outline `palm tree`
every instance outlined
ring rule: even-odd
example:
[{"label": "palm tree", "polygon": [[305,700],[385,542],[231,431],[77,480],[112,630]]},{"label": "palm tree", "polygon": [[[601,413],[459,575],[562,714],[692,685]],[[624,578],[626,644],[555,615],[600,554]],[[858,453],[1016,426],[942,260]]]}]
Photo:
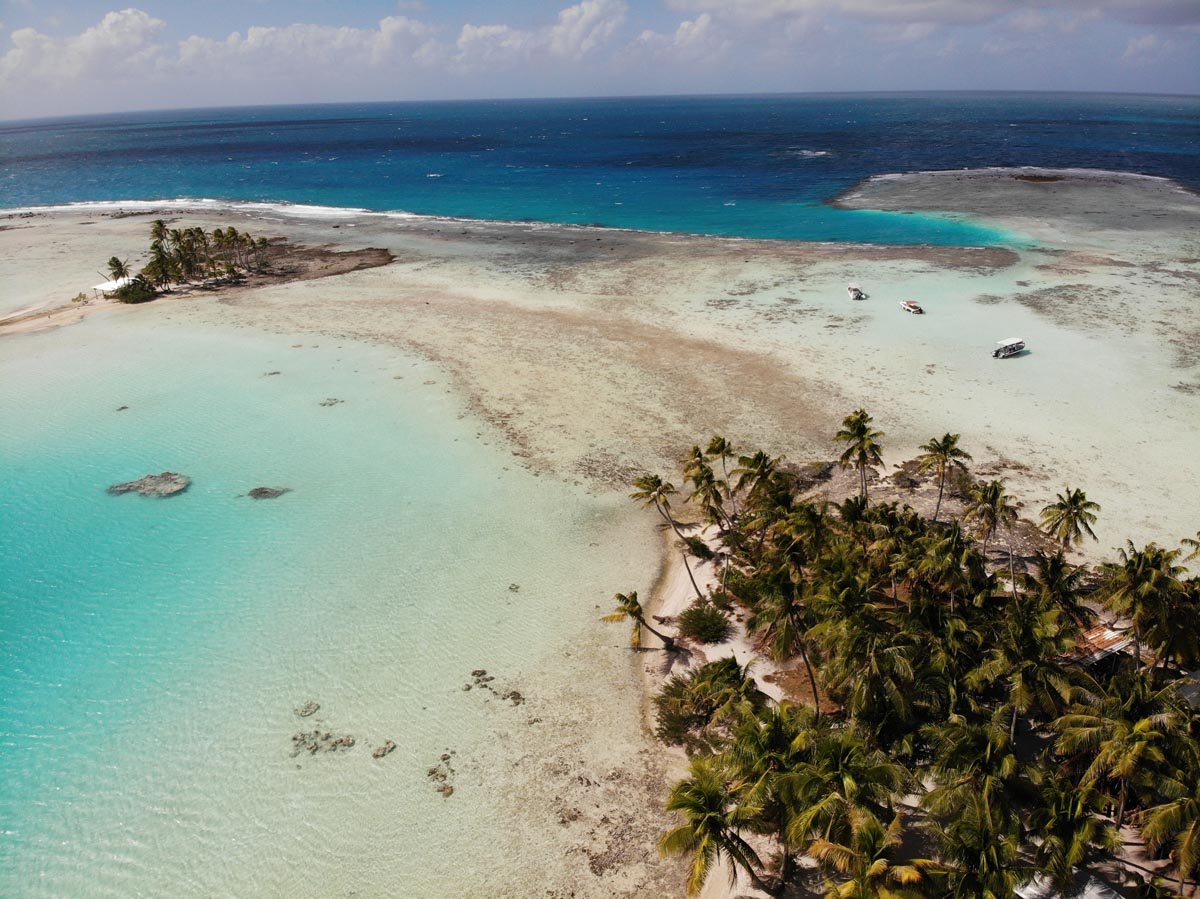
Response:
[{"label": "palm tree", "polygon": [[867,468],[882,464],[881,449],[877,439],[884,436],[884,432],[871,430],[872,417],[864,410],[860,408],[844,419],[842,429],[837,432],[834,439],[847,443],[847,448],[839,458],[839,465],[843,468],[856,467],[860,476],[860,496],[865,498],[867,494],[866,472]]},{"label": "palm tree", "polygon": [[1156,689],[1148,671],[1140,670],[1131,675],[1115,678],[1106,690],[1091,693],[1087,700],[1056,720],[1052,726],[1059,733],[1054,749],[1061,755],[1072,756],[1085,767],[1080,778],[1081,783],[1099,783],[1103,778],[1115,784],[1118,790],[1115,822],[1120,828],[1136,789],[1165,767],[1187,725],[1188,717],[1185,705],[1173,685]]},{"label": "palm tree", "polygon": [[635,479],[634,486],[638,489],[629,496],[637,500],[642,500],[646,508],[653,506],[673,531],[684,547],[681,551],[686,572],[698,598],[703,599],[704,595],[697,583],[687,561],[686,540],[669,512],[670,506],[669,497],[677,492],[674,486],[668,482],[664,482],[658,475],[646,474]]},{"label": "palm tree", "polygon": [[756,886],[765,892],[772,892],[756,871],[763,865],[752,847],[742,838],[740,831],[748,827],[756,810],[739,805],[713,760],[693,757],[690,767],[690,776],[675,785],[671,791],[666,806],[667,810],[680,813],[684,821],[663,835],[659,843],[659,852],[664,855],[690,854],[692,859],[687,884],[688,896],[697,895],[703,887],[714,864],[724,856],[732,862],[731,881],[739,868],[746,871]]},{"label": "palm tree", "polygon": [[953,469],[966,470],[965,462],[971,461],[972,457],[958,447],[959,434],[946,433],[941,439],[934,438],[919,448],[924,452],[918,458],[920,472],[937,471],[939,480],[939,491],[933,521],[937,521],[943,496],[946,477],[949,471]]},{"label": "palm tree", "polygon": [[1200,869],[1200,773],[1196,769],[1196,758],[1192,758],[1191,784],[1184,786],[1173,799],[1146,811],[1143,835],[1152,850],[1156,851],[1169,843],[1174,842],[1174,856],[1178,881],[1178,893],[1182,896],[1184,879],[1195,875]]},{"label": "palm tree", "polygon": [[779,875],[782,885],[791,880],[792,853],[787,836],[795,813],[795,803],[787,788],[789,773],[809,760],[809,753],[819,731],[814,727],[818,719],[815,711],[807,706],[798,706],[785,701],[776,706],[763,708],[736,729],[732,743],[723,757],[740,784],[744,803],[757,810],[759,830],[774,836],[780,844],[782,857]]},{"label": "palm tree", "polygon": [[945,878],[945,892],[940,894],[953,899],[1002,899],[1014,896],[1016,888],[1032,879],[1033,871],[1020,861],[1020,822],[1014,810],[1006,803],[999,803],[980,794],[965,794],[962,803],[949,818],[943,820],[937,833]]},{"label": "palm tree", "polygon": [[881,751],[870,749],[855,727],[826,728],[811,750],[811,761],[798,767],[788,775],[786,788],[792,793],[800,810],[794,816],[789,828],[789,844],[809,847],[816,839],[847,845],[854,839],[855,831],[863,826],[867,816],[891,815],[893,802],[905,793],[910,783],[910,777],[906,769]]},{"label": "palm tree", "polygon": [[627,594],[617,593],[614,598],[617,602],[616,610],[608,615],[602,617],[601,621],[613,623],[631,619],[633,623],[633,628],[631,636],[631,647],[640,648],[642,641],[642,628],[648,630],[662,641],[665,650],[670,651],[676,650],[677,646],[674,638],[657,630],[646,622],[644,611],[638,599],[637,591],[631,591]]},{"label": "palm tree", "polygon": [[[722,436],[714,435],[710,440],[705,452],[708,457],[721,460],[723,475],[723,482],[728,486],[730,473],[727,466],[728,460],[737,458],[738,449]],[[730,493],[731,517],[736,518],[737,512],[735,497]]]},{"label": "palm tree", "polygon": [[1200,530],[1198,530],[1195,538],[1186,537],[1181,540],[1181,545],[1191,550],[1183,559],[1184,562],[1189,562],[1200,558]]},{"label": "palm tree", "polygon": [[1096,612],[1082,602],[1085,571],[1083,567],[1074,567],[1067,561],[1062,549],[1051,555],[1038,551],[1034,555],[1034,574],[1025,576],[1025,589],[1036,597],[1038,604],[1044,609],[1056,609],[1064,615],[1065,623],[1070,622],[1076,630],[1089,626],[1096,617]]},{"label": "palm tree", "polygon": [[838,884],[827,880],[825,899],[918,899],[922,894],[920,888],[938,867],[930,859],[912,858],[902,865],[895,861],[895,851],[902,843],[903,817],[898,813],[886,828],[872,815],[854,811],[856,819],[851,828],[851,840],[846,844],[836,843],[823,839],[814,840],[808,851],[822,868],[847,877]]},{"label": "palm tree", "polygon": [[111,280],[119,282],[130,277],[130,271],[126,262],[121,260],[116,256],[112,256],[107,264],[107,269]]},{"label": "palm tree", "polygon": [[1064,493],[1056,494],[1056,501],[1042,509],[1040,516],[1047,531],[1060,541],[1064,550],[1068,549],[1071,544],[1081,544],[1084,532],[1093,539],[1097,539],[1091,526],[1096,520],[1096,512],[1100,511],[1100,505],[1088,500],[1083,490],[1067,487]]},{"label": "palm tree", "polygon": [[820,695],[807,646],[806,638],[808,611],[802,600],[803,583],[793,589],[777,590],[763,597],[746,623],[748,633],[761,636],[773,660],[781,662],[799,653],[805,667],[813,698],[814,705],[819,715]]},{"label": "palm tree", "polygon": [[1068,772],[1051,768],[1045,772],[1038,800],[1030,815],[1030,828],[1038,839],[1035,857],[1040,873],[1048,877],[1052,885],[1064,895],[1072,895],[1078,876],[1078,869],[1084,867],[1098,851],[1112,853],[1119,849],[1122,842],[1117,828],[1096,815],[1110,800],[1101,794],[1094,783],[1077,784]]},{"label": "palm tree", "polygon": [[1175,563],[1181,551],[1164,549],[1151,542],[1139,551],[1130,540],[1119,552],[1119,563],[1106,563],[1102,569],[1105,606],[1132,619],[1136,662],[1140,665],[1140,648],[1144,640],[1156,649],[1173,641],[1178,622],[1173,614],[1185,593],[1180,578],[1184,570]]},{"label": "palm tree", "polygon": [[1014,497],[1006,494],[1004,481],[994,480],[988,483],[975,485],[972,490],[968,504],[964,512],[964,518],[975,520],[983,543],[983,551],[985,555],[988,540],[998,528],[1003,527],[1008,537],[1008,549],[1010,582],[1014,601],[1016,597],[1016,581],[1014,555],[1011,538],[1011,528],[1017,517],[1017,507]]},{"label": "palm tree", "polygon": [[968,686],[977,687],[1002,681],[1011,709],[1009,740],[1015,742],[1019,716],[1038,709],[1049,717],[1055,717],[1072,695],[1072,685],[1066,671],[1056,659],[1071,648],[1074,642],[1060,623],[1061,613],[1055,609],[1042,609],[1031,598],[1023,597],[1010,605],[1001,623],[996,644],[989,652],[985,662],[967,676]]}]

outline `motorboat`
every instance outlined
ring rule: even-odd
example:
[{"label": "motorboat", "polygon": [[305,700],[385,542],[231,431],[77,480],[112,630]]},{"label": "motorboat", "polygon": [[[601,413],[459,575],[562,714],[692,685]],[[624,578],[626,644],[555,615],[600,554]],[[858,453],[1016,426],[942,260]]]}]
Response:
[{"label": "motorboat", "polygon": [[905,300],[900,303],[900,307],[907,312],[917,314],[924,314],[924,309],[916,301],[910,300]]},{"label": "motorboat", "polygon": [[850,283],[847,288],[850,300],[864,300],[869,296],[863,291],[859,285],[855,283]]},{"label": "motorboat", "polygon": [[1026,345],[1024,340],[1020,338],[1008,338],[997,341],[996,347],[992,352],[993,358],[1006,358],[1017,354],[1024,350]]}]

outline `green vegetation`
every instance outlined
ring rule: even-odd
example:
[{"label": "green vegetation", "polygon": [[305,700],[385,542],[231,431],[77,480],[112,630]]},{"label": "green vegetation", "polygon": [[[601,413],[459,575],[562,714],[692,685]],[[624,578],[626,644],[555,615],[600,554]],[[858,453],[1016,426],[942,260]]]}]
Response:
[{"label": "green vegetation", "polygon": [[[858,471],[858,494],[840,503],[806,500],[799,471],[762,451],[742,455],[720,436],[683,460],[690,514],[707,527],[703,541],[675,518],[665,498],[675,489],[655,475],[638,478],[636,497],[655,507],[686,556],[701,541],[720,586],[680,616],[678,635],[663,638],[670,653],[709,635],[693,621],[723,607],[737,611],[765,657],[804,669],[810,695],[777,703],[764,696],[747,667],[728,657],[683,669],[668,679],[655,700],[658,738],[690,753],[691,772],[671,790],[667,805],[680,822],[661,839],[660,851],[688,857],[688,893],[696,894],[721,860],[775,893],[794,881],[801,856],[817,867],[828,899],[935,897],[1006,899],[1039,874],[1068,895],[1086,871],[1144,887],[1142,895],[1166,895],[1200,873],[1200,719],[1180,691],[1186,669],[1200,663],[1200,580],[1181,567],[1184,551],[1199,549],[1200,533],[1177,550],[1131,544],[1093,571],[1071,564],[1064,552],[1088,534],[1100,507],[1070,487],[1040,515],[1050,533],[1032,548],[1019,544],[1019,505],[1002,481],[970,483],[956,434],[928,441],[918,464],[937,478],[938,496],[930,518],[896,502],[868,502],[866,469],[880,465],[880,437],[863,409],[847,418],[836,439],[847,445],[840,462]],[[1088,665],[1078,640],[1102,606],[1128,621],[1134,650]],[[1123,826],[1125,839],[1166,861],[1171,884],[1146,882],[1148,872],[1118,859]],[[961,514],[938,522],[947,488]],[[1004,542],[997,566],[987,552],[991,541]]]},{"label": "green vegetation", "polygon": [[110,278],[115,281],[132,278],[129,282],[111,293],[122,302],[135,303],[148,301],[180,284],[204,284],[235,283],[249,273],[263,271],[267,260],[268,240],[240,232],[233,226],[208,232],[202,228],[170,229],[162,219],[152,223],[148,262],[134,275],[127,262],[116,256],[111,257],[106,266]]},{"label": "green vegetation", "polygon": [[728,640],[732,630],[728,614],[710,602],[704,601],[696,601],[678,617],[678,630],[680,635],[704,644],[719,644]]}]

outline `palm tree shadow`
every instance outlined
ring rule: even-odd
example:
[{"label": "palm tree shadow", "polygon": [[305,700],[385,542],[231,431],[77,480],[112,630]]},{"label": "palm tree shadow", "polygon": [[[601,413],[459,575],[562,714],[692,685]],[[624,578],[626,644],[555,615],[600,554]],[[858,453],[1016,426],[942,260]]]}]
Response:
[{"label": "palm tree shadow", "polygon": [[659,673],[663,678],[670,676],[676,666],[685,669],[691,667],[694,654],[690,649],[680,643],[676,643],[673,649],[660,648],[656,650],[642,650],[646,651],[662,651],[665,655],[659,668]]}]

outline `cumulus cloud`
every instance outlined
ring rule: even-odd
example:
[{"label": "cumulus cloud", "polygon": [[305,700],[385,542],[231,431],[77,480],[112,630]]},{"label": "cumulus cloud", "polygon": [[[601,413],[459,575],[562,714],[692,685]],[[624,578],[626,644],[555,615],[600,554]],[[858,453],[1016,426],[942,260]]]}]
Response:
[{"label": "cumulus cloud", "polygon": [[140,10],[132,8],[108,13],[98,24],[77,35],[55,39],[28,27],[13,31],[10,36],[12,47],[0,59],[0,91],[6,92],[26,84],[51,84],[75,81],[103,73],[106,77],[141,71],[160,57],[163,48],[154,41],[165,26],[164,22]]},{"label": "cumulus cloud", "polygon": [[1170,25],[1200,22],[1200,3],[1195,0],[666,0],[671,8],[690,11],[708,11],[741,21],[758,21],[816,13],[876,21],[957,25],[984,24],[1024,10],[1059,10],[1070,13],[1108,17],[1127,22]]},{"label": "cumulus cloud", "polygon": [[1162,48],[1163,44],[1157,36],[1152,34],[1144,34],[1130,39],[1121,57],[1123,62],[1137,64],[1144,63],[1158,55]]},{"label": "cumulus cloud", "polygon": [[423,23],[401,16],[383,18],[376,29],[297,24],[280,27],[250,27],[245,34],[236,31],[223,40],[192,36],[179,43],[176,63],[184,69],[208,68],[217,71],[223,66],[247,63],[270,72],[290,71],[297,68],[308,70],[317,65],[378,66],[400,58],[412,58],[432,36],[432,30]]},{"label": "cumulus cloud", "polygon": [[653,58],[667,53],[681,59],[711,59],[723,53],[728,47],[728,41],[722,39],[716,32],[711,14],[703,13],[695,19],[681,21],[674,32],[666,34],[646,29],[637,37],[631,49],[649,52]]},{"label": "cumulus cloud", "polygon": [[488,65],[510,65],[542,55],[565,60],[579,60],[610,40],[624,22],[628,6],[622,0],[584,0],[560,11],[554,24],[535,30],[519,30],[503,24],[485,25],[464,24],[456,43],[458,52],[457,63],[468,69]]}]

